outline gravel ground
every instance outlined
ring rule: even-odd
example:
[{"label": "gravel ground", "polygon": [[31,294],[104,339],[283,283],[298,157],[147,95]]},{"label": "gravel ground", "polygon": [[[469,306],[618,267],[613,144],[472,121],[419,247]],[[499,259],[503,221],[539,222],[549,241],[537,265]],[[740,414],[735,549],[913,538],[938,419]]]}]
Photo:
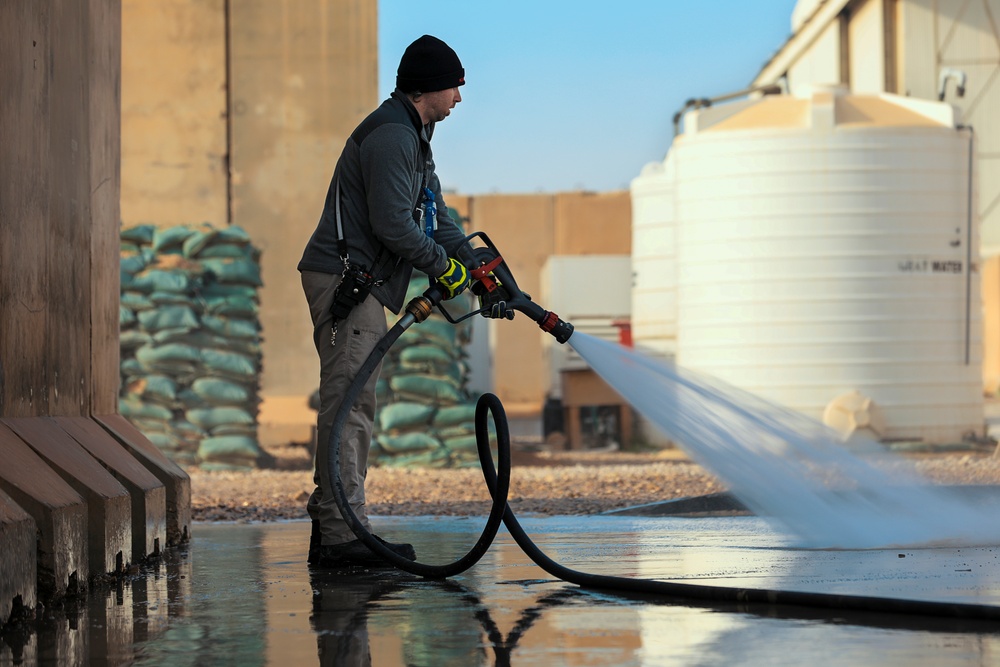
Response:
[{"label": "gravel ground", "polygon": [[[514,454],[509,505],[520,515],[584,515],[641,504],[726,491],[725,485],[674,449],[650,454],[578,452],[543,453],[519,452]],[[304,506],[313,487],[308,455],[303,448],[290,448],[275,452],[279,468],[249,472],[207,472],[191,468],[193,520],[199,521],[266,521],[307,518]],[[366,488],[370,515],[486,515],[490,505],[480,469],[451,470],[370,468]],[[919,472],[934,484],[1000,485],[1000,457],[989,450],[940,454],[909,455]]]}]

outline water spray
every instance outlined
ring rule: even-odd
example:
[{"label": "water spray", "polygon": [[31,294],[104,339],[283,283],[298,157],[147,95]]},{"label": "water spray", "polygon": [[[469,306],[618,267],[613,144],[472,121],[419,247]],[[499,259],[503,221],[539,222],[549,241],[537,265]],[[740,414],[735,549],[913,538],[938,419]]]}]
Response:
[{"label": "water spray", "polygon": [[[511,461],[509,429],[502,403],[494,394],[483,394],[477,403],[475,418],[477,447],[484,478],[492,499],[491,511],[479,538],[469,552],[451,563],[436,565],[412,561],[397,554],[377,540],[361,523],[351,507],[340,474],[341,435],[349,413],[367,381],[392,345],[408,327],[426,320],[435,307],[453,324],[475,315],[510,319],[520,311],[563,344],[573,335],[573,326],[535,303],[521,290],[499,252],[484,234],[476,233],[467,238],[480,238],[486,245],[473,250],[477,268],[471,273],[477,282],[474,292],[480,297],[481,308],[455,319],[441,305],[443,292],[435,284],[407,304],[404,314],[376,345],[350,385],[335,417],[329,443],[328,465],[336,502],[343,518],[355,534],[369,549],[400,570],[429,579],[443,579],[457,575],[473,566],[489,549],[502,523],[506,526],[515,542],[538,566],[551,575],[584,588],[622,595],[661,599],[668,602],[701,601],[745,604],[787,605],[897,614],[913,614],[955,618],[1000,619],[1000,608],[988,605],[910,600],[881,597],[705,585],[591,574],[570,569],[552,560],[534,544],[520,525],[507,503],[510,485]],[[493,461],[489,431],[489,419],[492,414],[497,443],[497,465]],[[736,404],[735,411],[749,414],[746,408]],[[707,391],[695,382],[696,393]],[[709,422],[709,429],[726,431]],[[591,338],[583,336],[585,347]]]}]

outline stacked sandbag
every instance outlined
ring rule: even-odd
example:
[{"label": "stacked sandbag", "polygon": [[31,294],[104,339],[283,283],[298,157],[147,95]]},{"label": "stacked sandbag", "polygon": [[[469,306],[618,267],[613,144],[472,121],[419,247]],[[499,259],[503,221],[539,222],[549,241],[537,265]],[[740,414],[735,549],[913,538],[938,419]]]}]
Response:
[{"label": "stacked sandbag", "polygon": [[257,435],[261,357],[258,289],[262,286],[258,253],[245,231],[237,227],[216,229],[208,225],[161,228],[145,225],[121,231],[121,309],[120,326],[122,382],[119,411],[174,461],[210,468],[239,469],[268,465],[272,459],[259,446]]},{"label": "stacked sandbag", "polygon": [[[371,460],[375,465],[422,467],[460,467],[478,464],[475,430],[475,399],[466,390],[468,371],[465,348],[472,330],[468,323],[452,324],[436,311],[422,323],[413,325],[402,334],[386,355],[377,387],[378,407]],[[465,295],[444,304],[453,317],[466,313],[473,302]],[[408,291],[407,300],[419,295],[429,286],[425,275],[415,272]],[[389,314],[389,326],[399,319]]]}]

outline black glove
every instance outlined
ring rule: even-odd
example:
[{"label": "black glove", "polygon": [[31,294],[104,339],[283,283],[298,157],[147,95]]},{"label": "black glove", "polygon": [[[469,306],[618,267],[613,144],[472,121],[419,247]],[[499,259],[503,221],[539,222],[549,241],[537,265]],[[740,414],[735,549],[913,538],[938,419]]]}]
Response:
[{"label": "black glove", "polygon": [[478,297],[481,314],[484,318],[500,319],[505,318],[511,321],[514,317],[514,309],[507,307],[506,301],[510,298],[508,292],[491,272],[490,276],[496,284],[496,288],[491,292],[480,282],[476,282],[471,289]]}]

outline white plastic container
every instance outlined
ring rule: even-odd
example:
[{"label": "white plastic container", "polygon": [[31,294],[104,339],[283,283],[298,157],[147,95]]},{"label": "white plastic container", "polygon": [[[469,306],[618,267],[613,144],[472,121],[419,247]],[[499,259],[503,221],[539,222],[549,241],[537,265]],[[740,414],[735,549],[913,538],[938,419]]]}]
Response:
[{"label": "white plastic container", "polygon": [[[860,427],[879,439],[955,442],[984,430],[981,370],[981,320],[977,220],[970,217],[969,134],[957,128],[959,121],[953,106],[890,95],[851,96],[843,88],[818,88],[805,97],[767,96],[752,103],[694,111],[685,118],[685,134],[674,141],[678,308],[678,361],[682,366],[707,372],[735,385],[828,422],[847,434]],[[665,262],[662,275],[670,276],[673,264]]]},{"label": "white plastic container", "polygon": [[642,171],[631,183],[630,189],[632,208],[632,332],[636,347],[649,354],[672,358],[676,355],[677,323],[676,227],[675,211],[673,161],[669,155],[664,162],[647,164]]}]

